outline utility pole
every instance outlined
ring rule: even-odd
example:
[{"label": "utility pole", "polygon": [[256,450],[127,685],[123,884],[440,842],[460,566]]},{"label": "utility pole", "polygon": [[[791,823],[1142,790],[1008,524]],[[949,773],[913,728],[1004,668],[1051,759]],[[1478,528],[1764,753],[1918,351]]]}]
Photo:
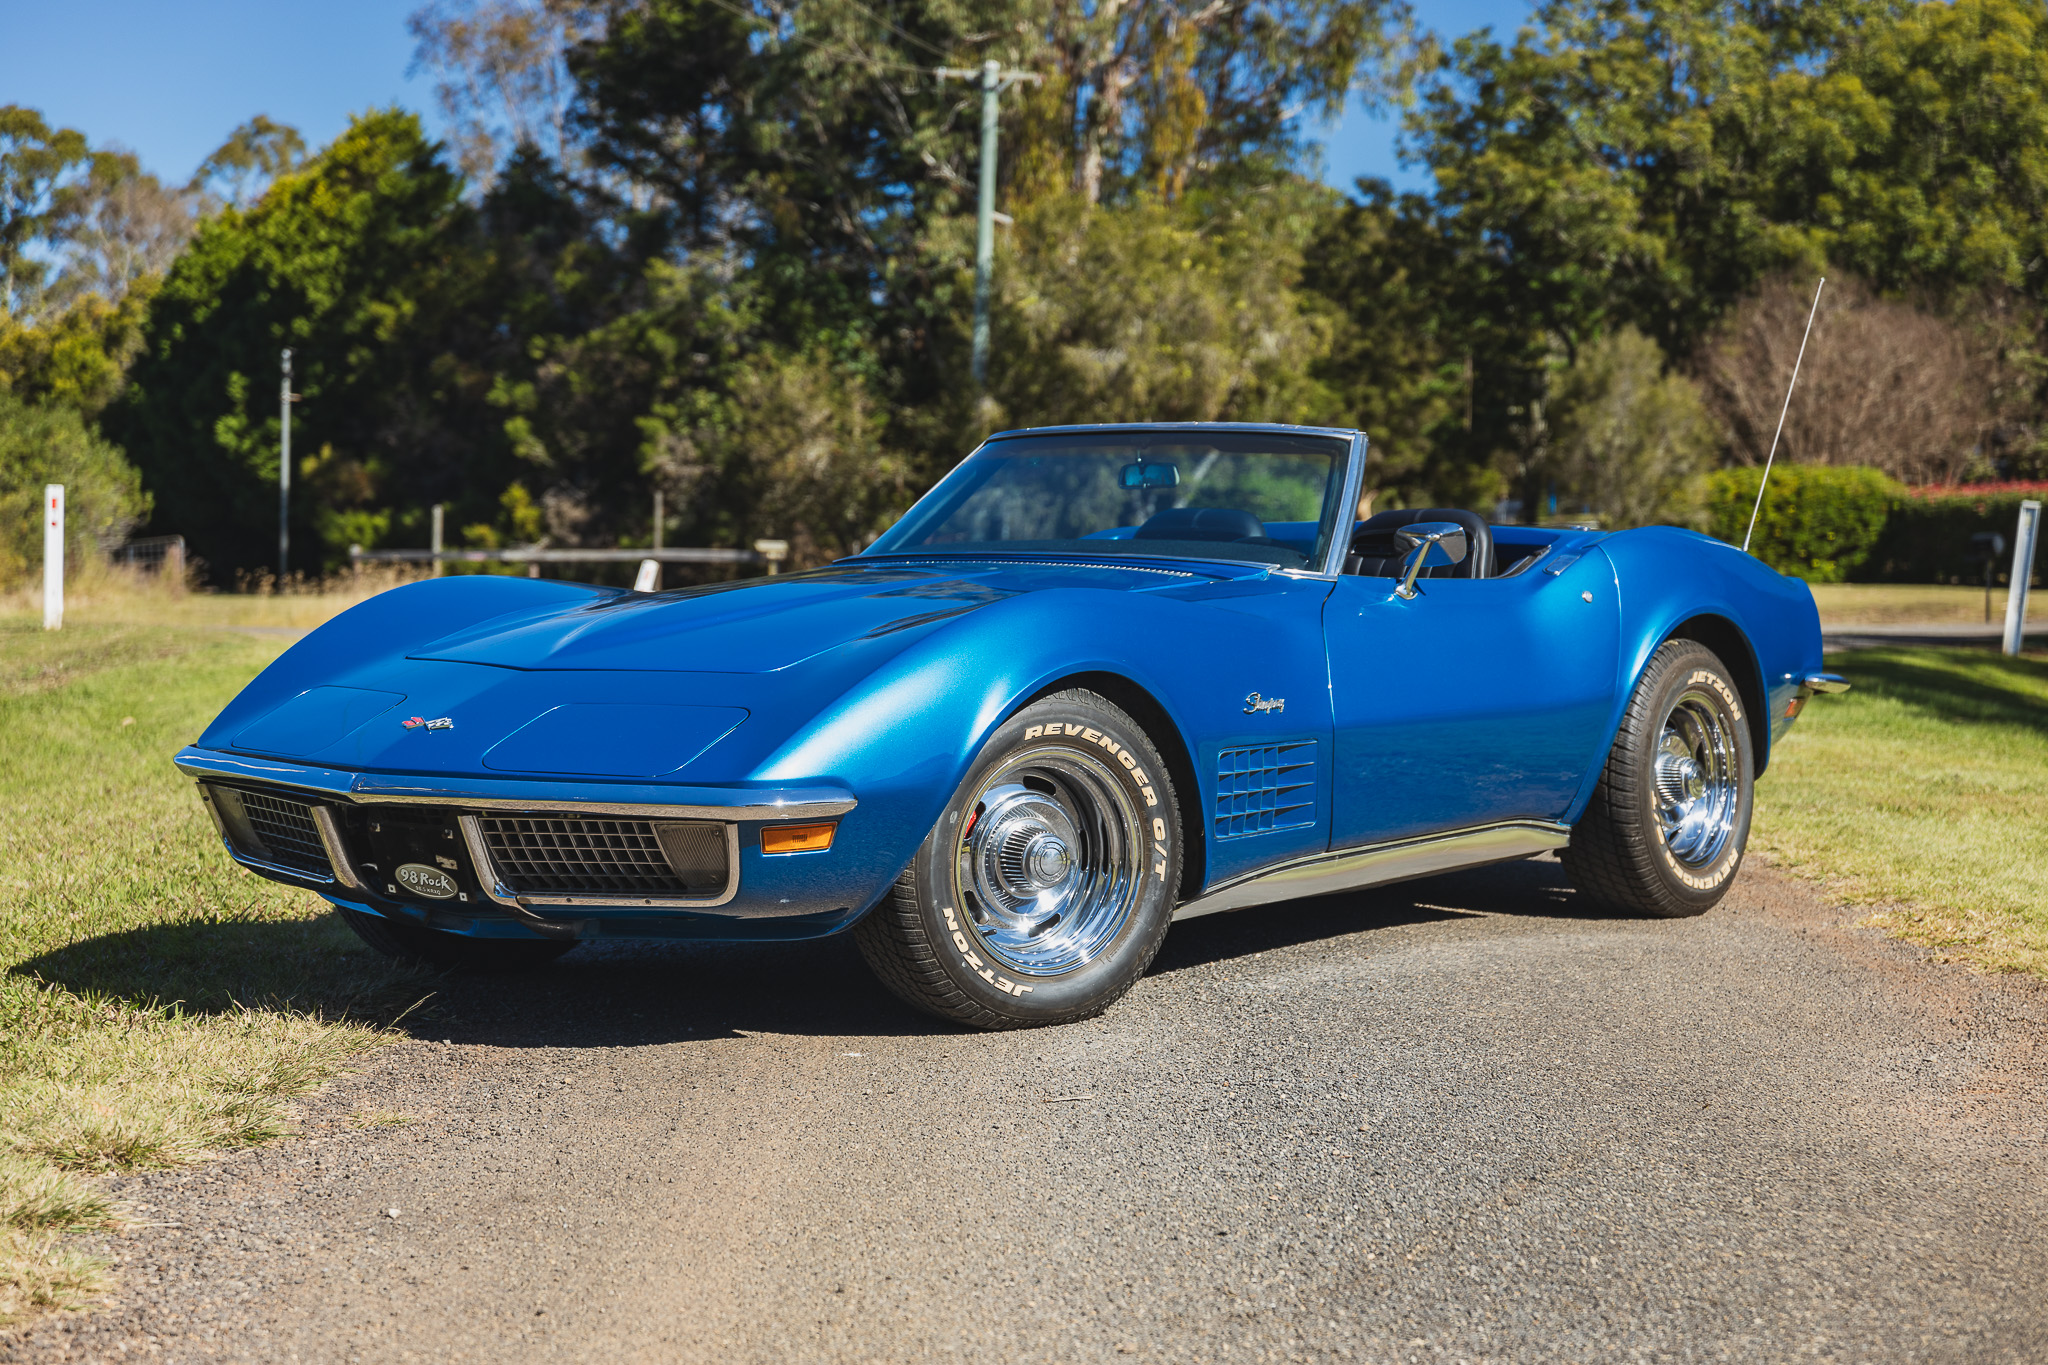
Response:
[{"label": "utility pole", "polygon": [[281,369],[282,373],[280,394],[281,430],[278,518],[278,582],[281,589],[288,574],[289,544],[289,528],[288,524],[291,462],[291,403],[296,400],[291,390],[292,378],[291,349],[286,347],[282,352]]},{"label": "utility pole", "polygon": [[977,388],[985,387],[990,338],[989,310],[993,253],[1000,93],[1021,80],[1043,83],[1042,75],[1015,69],[1005,71],[999,62],[990,58],[977,70],[941,68],[934,73],[943,79],[949,77],[979,81],[983,96],[977,227],[976,272],[973,328],[972,375]]}]

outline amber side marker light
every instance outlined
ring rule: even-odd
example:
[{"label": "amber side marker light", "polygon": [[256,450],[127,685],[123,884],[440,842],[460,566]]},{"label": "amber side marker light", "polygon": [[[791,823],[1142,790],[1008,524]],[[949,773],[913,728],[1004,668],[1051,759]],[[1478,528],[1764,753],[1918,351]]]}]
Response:
[{"label": "amber side marker light", "polygon": [[769,854],[823,851],[830,848],[836,828],[836,821],[816,824],[776,826],[764,828],[761,835],[762,852]]}]

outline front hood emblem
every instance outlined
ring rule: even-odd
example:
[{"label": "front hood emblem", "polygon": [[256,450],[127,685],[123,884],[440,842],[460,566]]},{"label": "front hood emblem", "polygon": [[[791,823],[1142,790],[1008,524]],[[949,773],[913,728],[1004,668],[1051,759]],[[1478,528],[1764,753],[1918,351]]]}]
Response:
[{"label": "front hood emblem", "polygon": [[455,727],[452,718],[446,717],[430,719],[414,716],[403,721],[402,726],[407,729],[444,730],[451,730]]}]

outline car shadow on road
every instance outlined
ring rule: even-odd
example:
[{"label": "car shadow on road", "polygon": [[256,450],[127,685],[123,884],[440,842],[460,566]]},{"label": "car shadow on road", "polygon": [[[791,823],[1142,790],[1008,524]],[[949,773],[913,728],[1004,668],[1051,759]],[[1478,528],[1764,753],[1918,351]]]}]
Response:
[{"label": "car shadow on road", "polygon": [[[314,1012],[385,1024],[425,997],[400,1026],[420,1037],[512,1047],[627,1046],[762,1033],[808,1036],[927,1036],[955,1030],[900,1003],[873,978],[849,934],[808,942],[750,943],[602,940],[587,943],[547,968],[509,975],[437,975],[395,969],[356,940],[333,914],[309,920],[186,922],[145,927],[76,943],[20,964],[11,970],[82,994],[210,1012],[249,1008]],[[1372,890],[1269,905],[1176,924],[1151,971],[1168,974],[1269,951],[1483,914],[1592,918],[1552,859],[1509,864]]]},{"label": "car shadow on road", "polygon": [[1259,906],[1182,922],[1173,928],[1152,970],[1154,974],[1182,970],[1224,960],[1402,926],[1454,920],[1489,914],[1600,920],[1616,916],[1584,901],[1566,880],[1560,863],[1548,857],[1501,864],[1382,887]]}]

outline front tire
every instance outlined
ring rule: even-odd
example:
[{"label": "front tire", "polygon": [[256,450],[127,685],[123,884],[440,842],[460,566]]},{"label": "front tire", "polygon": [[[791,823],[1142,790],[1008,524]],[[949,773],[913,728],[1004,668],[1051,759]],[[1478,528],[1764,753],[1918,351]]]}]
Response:
[{"label": "front tire", "polygon": [[1178,891],[1180,828],[1173,786],[1157,749],[1135,721],[1097,693],[1075,690],[1049,695],[1020,710],[992,736],[892,891],[855,927],[855,941],[877,977],[906,1003],[941,1018],[990,1030],[1065,1023],[1098,1015],[1126,993],[1152,962],[1168,926]]},{"label": "front tire", "polygon": [[1676,919],[1705,913],[1722,899],[1741,865],[1752,817],[1754,758],[1749,724],[1731,671],[1714,652],[1691,640],[1670,640],[1658,649],[1638,682],[1596,790],[1561,857],[1572,883],[1595,904],[1624,913]]},{"label": "front tire", "polygon": [[344,907],[337,907],[344,921],[368,946],[406,965],[424,967],[431,970],[500,973],[534,969],[554,961],[575,946],[573,941],[477,939],[404,923]]}]

